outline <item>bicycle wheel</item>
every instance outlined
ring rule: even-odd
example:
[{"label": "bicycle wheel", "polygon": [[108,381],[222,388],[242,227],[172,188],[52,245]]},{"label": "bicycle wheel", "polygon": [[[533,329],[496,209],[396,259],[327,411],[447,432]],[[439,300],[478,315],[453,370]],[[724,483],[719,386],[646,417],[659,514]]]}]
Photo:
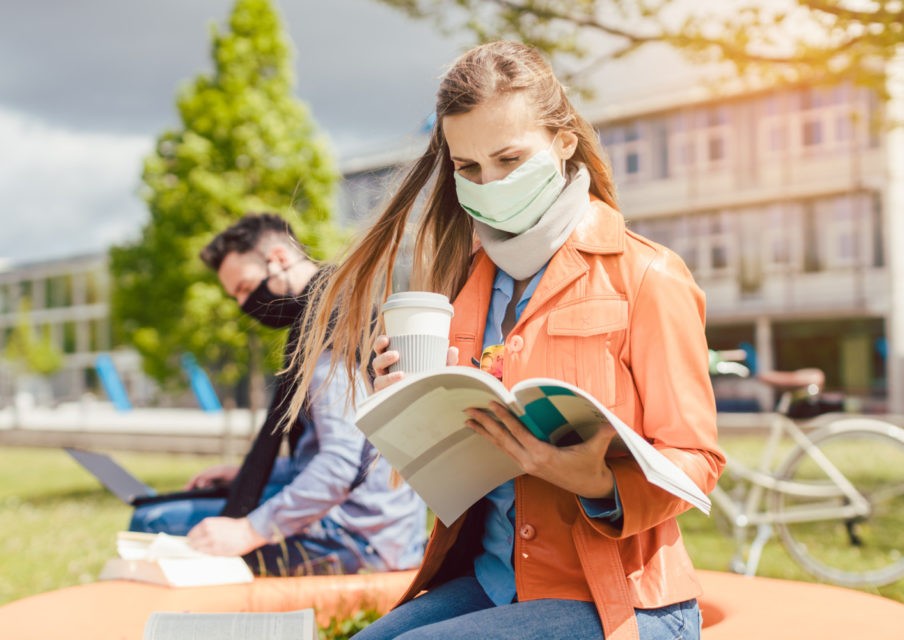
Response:
[{"label": "bicycle wheel", "polygon": [[[770,494],[779,520],[776,527],[785,546],[793,558],[816,577],[842,586],[857,587],[886,585],[904,578],[904,430],[885,422],[864,417],[837,420],[810,435],[810,440],[869,503],[868,513],[855,516],[830,515],[831,511],[851,506],[852,502],[809,454],[799,446],[792,450],[776,474],[779,478],[799,483],[815,495],[808,497],[780,491]],[[794,521],[804,509],[809,509],[815,517],[802,521]]]}]

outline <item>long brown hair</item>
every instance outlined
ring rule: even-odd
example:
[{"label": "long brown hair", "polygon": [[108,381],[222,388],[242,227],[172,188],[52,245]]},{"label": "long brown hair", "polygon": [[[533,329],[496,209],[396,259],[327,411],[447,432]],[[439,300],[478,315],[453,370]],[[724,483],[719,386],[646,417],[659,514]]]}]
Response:
[{"label": "long brown hair", "polygon": [[[535,49],[517,42],[499,41],[475,47],[458,58],[443,77],[437,93],[436,118],[427,150],[413,165],[381,215],[340,264],[321,290],[319,304],[310,306],[302,325],[308,328],[295,353],[292,367],[298,377],[298,391],[292,402],[289,419],[294,420],[302,407],[316,360],[325,349],[331,349],[331,376],[340,365],[351,378],[365,365],[381,326],[372,324],[373,313],[391,292],[393,272],[410,214],[419,194],[433,181],[416,234],[411,279],[412,289],[443,293],[453,300],[465,282],[473,249],[473,224],[458,202],[453,176],[454,169],[442,128],[444,116],[465,113],[501,94],[524,91],[536,110],[538,124],[552,131],[569,130],[576,134],[579,143],[571,160],[588,166],[591,178],[591,193],[615,208],[614,186],[596,134],[591,125],[576,112],[548,63]],[[327,332],[331,309],[338,309],[337,320],[331,333]]]}]

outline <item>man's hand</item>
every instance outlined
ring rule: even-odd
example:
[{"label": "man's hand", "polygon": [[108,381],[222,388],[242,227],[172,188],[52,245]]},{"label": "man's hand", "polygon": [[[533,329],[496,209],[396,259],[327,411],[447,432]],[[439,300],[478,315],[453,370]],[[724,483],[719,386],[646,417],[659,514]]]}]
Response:
[{"label": "man's hand", "polygon": [[218,465],[206,469],[195,475],[185,486],[185,490],[199,489],[203,489],[221,485],[227,485],[232,482],[238,473],[239,467],[235,465]]},{"label": "man's hand", "polygon": [[224,556],[241,556],[270,542],[256,532],[247,518],[209,517],[203,520],[188,532],[189,543],[196,549],[208,554]]},{"label": "man's hand", "polygon": [[581,444],[564,447],[557,447],[537,439],[508,408],[498,402],[492,402],[489,409],[471,408],[465,412],[468,416],[467,425],[481,436],[486,438],[515,461],[525,473],[537,477],[585,498],[611,498],[614,494],[614,477],[604,460],[607,451],[615,435],[614,429],[610,426],[602,428],[589,439]]}]

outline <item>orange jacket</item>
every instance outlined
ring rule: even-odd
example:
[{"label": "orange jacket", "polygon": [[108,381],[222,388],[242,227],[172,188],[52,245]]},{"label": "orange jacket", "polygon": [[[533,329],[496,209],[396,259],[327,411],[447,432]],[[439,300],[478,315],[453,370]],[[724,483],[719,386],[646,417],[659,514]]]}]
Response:
[{"label": "orange jacket", "polygon": [[[714,487],[725,461],[717,445],[715,405],[708,372],[708,353],[704,330],[704,297],[681,259],[667,249],[626,230],[622,215],[596,199],[592,210],[552,258],[527,307],[505,341],[503,382],[507,387],[532,376],[556,377],[589,391],[687,473],[706,493]],[[633,608],[654,608],[697,597],[701,591],[674,517],[688,509],[689,504],[647,482],[637,464],[629,457],[607,457],[625,513],[620,527],[587,516],[575,495],[527,474],[515,480],[516,532],[514,563],[518,601],[555,598],[594,601],[600,614],[607,640],[637,636]],[[481,502],[447,528],[437,520],[421,569],[402,601],[467,568],[479,549],[483,525]],[[459,363],[480,359],[484,329],[496,268],[484,251],[479,251],[467,282],[456,299],[450,341],[460,349]]]}]

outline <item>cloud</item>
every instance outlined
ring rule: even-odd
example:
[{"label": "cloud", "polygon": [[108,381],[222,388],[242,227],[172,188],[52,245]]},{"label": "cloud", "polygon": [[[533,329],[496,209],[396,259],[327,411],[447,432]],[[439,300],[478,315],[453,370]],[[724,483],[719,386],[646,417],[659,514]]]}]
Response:
[{"label": "cloud", "polygon": [[[43,0],[34,4],[0,0],[0,105],[72,129],[152,135],[177,123],[174,101],[179,87],[212,68],[210,53],[210,25],[224,26],[235,0],[134,0],[112,3],[102,0]],[[411,20],[376,0],[331,0],[327,2],[299,2],[286,0],[276,3],[294,48],[298,96],[308,102],[318,123],[343,147],[358,142],[364,144],[415,130],[432,109],[437,79],[464,43],[439,36],[431,22]]]},{"label": "cloud", "polygon": [[[174,103],[180,86],[211,70],[210,25],[225,25],[235,0],[134,0],[110,3],[105,0],[43,0],[39,2],[0,1],[0,185],[3,226],[0,232],[0,256],[19,262],[100,250],[136,234],[147,214],[136,194],[143,156],[161,131],[179,125]],[[298,96],[309,104],[313,116],[340,156],[395,147],[416,132],[432,109],[438,77],[463,44],[439,36],[429,21],[414,22],[376,0],[333,0],[321,2],[282,1],[276,2],[294,46]]]},{"label": "cloud", "polygon": [[49,256],[71,255],[103,250],[136,234],[147,214],[145,206],[135,193],[140,180],[142,158],[151,151],[153,140],[149,137],[80,132],[49,126],[34,118],[6,110],[0,110],[0,137],[4,142],[0,151],[0,205],[4,222],[0,242],[0,256],[15,262],[25,262]]}]

